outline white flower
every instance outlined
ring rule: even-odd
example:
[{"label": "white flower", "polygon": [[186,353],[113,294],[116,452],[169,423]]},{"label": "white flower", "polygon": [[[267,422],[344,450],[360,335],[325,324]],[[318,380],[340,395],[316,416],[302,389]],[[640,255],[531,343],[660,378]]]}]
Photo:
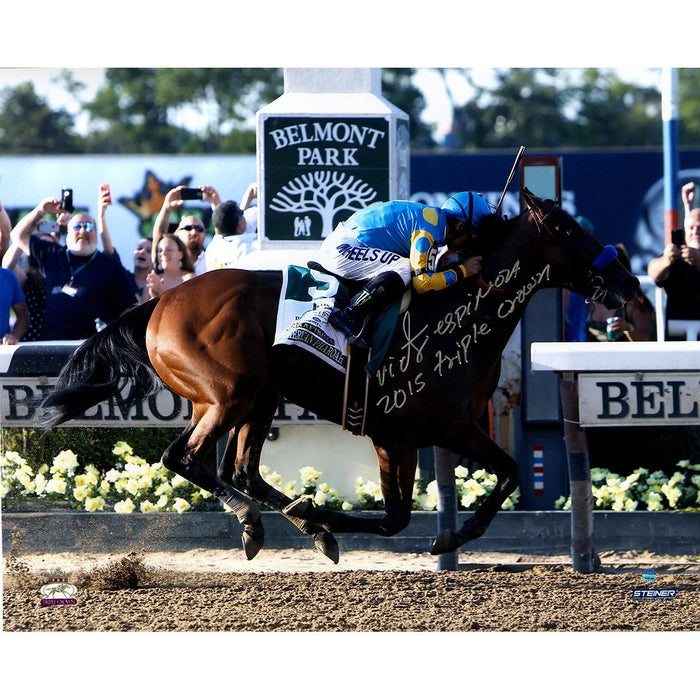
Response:
[{"label": "white flower", "polygon": [[130,445],[124,441],[119,441],[114,447],[112,451],[114,455],[120,457],[124,457],[133,455],[133,450]]},{"label": "white flower", "polygon": [[460,478],[465,479],[469,476],[469,470],[463,466],[460,465],[455,468],[454,472],[456,478]]},{"label": "white flower", "polygon": [[54,476],[46,485],[46,492],[48,493],[65,494],[67,489],[67,483],[65,479],[59,476]]},{"label": "white flower", "polygon": [[682,493],[681,489],[675,486],[671,486],[668,484],[664,484],[661,486],[661,490],[666,497],[671,508],[675,507],[679,498],[681,497]]},{"label": "white flower", "polygon": [[85,499],[85,510],[89,512],[102,511],[105,505],[105,500],[99,496],[97,497],[89,497]]},{"label": "white flower", "polygon": [[321,477],[321,473],[309,466],[299,469],[302,482],[307,485],[311,485],[317,481]]},{"label": "white flower", "polygon": [[185,512],[191,508],[190,504],[186,500],[182,498],[176,498],[172,506],[175,511],[179,513]]},{"label": "white flower", "polygon": [[70,450],[64,450],[55,457],[50,471],[55,474],[58,473],[64,473],[69,476],[72,476],[78,464],[77,455]]},{"label": "white flower", "polygon": [[647,510],[652,511],[659,511],[663,510],[662,497],[660,493],[654,491],[647,494]]},{"label": "white flower", "polygon": [[130,513],[134,511],[135,507],[133,501],[129,498],[125,499],[125,500],[115,503],[114,508],[115,512],[120,513]]},{"label": "white flower", "polygon": [[39,496],[45,492],[46,488],[48,482],[44,474],[40,474],[42,473],[36,475],[35,482],[34,493]]},{"label": "white flower", "polygon": [[74,499],[80,502],[84,501],[88,497],[92,495],[90,489],[85,487],[78,487],[73,489],[72,493]]}]

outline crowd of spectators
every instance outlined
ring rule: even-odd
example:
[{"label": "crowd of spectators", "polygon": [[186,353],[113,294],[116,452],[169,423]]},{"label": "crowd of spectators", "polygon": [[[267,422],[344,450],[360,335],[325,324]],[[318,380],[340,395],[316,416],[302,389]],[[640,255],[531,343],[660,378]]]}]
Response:
[{"label": "crowd of spectators", "polygon": [[[231,200],[223,201],[215,188],[206,184],[194,189],[178,185],[167,193],[154,222],[152,237],[139,238],[131,255],[131,264],[127,269],[113,245],[107,219],[112,200],[108,186],[100,186],[95,219],[88,212],[67,210],[62,199],[46,198],[13,226],[0,200],[0,335],[3,345],[42,340],[86,339],[135,304],[142,303],[206,271],[228,267],[245,267],[245,257],[259,249],[257,230],[257,185],[249,185],[239,204]],[[695,183],[685,183],[681,190],[684,209],[684,228],[674,232],[673,240],[666,244],[660,256],[649,261],[648,274],[655,283],[667,291],[667,319],[700,320],[700,214]],[[644,295],[628,303],[612,323],[603,307],[586,308],[574,294],[567,297],[566,339],[571,340],[649,340],[654,338],[654,307]],[[213,231],[209,246],[205,246],[207,231],[202,218],[191,214],[179,215],[188,200],[193,199],[211,207]],[[629,260],[623,245],[618,244],[619,258],[629,267]],[[591,221],[579,216],[580,223],[593,232]]]},{"label": "crowd of spectators", "polygon": [[[175,187],[167,193],[153,227],[153,237],[139,238],[131,256],[130,269],[125,266],[113,244],[108,224],[108,210],[112,203],[109,187],[100,186],[95,217],[84,211],[74,211],[69,199],[46,197],[30,212],[19,219],[13,228],[10,218],[0,201],[0,336],[3,344],[45,340],[73,340],[87,338],[133,306],[153,298],[197,275],[219,267],[244,266],[244,253],[255,249],[256,228],[255,185],[248,187],[242,201],[246,213],[233,201],[222,201],[215,188],[205,185],[198,188]],[[187,214],[174,223],[171,216],[178,213],[185,203],[183,195],[211,206],[217,255],[208,259],[205,251],[206,229],[201,218]]]}]

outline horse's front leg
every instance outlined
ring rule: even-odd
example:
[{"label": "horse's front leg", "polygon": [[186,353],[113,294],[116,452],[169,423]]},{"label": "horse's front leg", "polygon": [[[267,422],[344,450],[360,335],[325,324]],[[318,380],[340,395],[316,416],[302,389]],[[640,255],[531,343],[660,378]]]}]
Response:
[{"label": "horse's front leg", "polygon": [[[272,509],[280,512],[302,532],[311,536],[314,540],[316,548],[335,563],[339,562],[339,548],[337,542],[327,528],[322,525],[303,518],[285,514],[284,509],[292,503],[292,499],[280,492],[262,478],[259,472],[260,459],[265,440],[269,433],[273,418],[279,402],[279,394],[270,388],[264,388],[258,394],[253,409],[244,422],[231,431],[218,471],[225,481]],[[248,536],[254,541],[249,543],[250,548],[254,546],[255,532],[249,532]]]},{"label": "horse's front leg", "polygon": [[417,464],[417,449],[411,448],[383,447],[375,443],[375,449],[379,459],[381,487],[385,505],[384,515],[380,518],[354,516],[343,512],[322,508],[316,508],[308,497],[298,499],[285,509],[286,513],[327,525],[332,532],[339,533],[359,532],[390,537],[402,530],[410,523],[415,475]]},{"label": "horse's front leg", "polygon": [[198,458],[198,453],[190,448],[190,440],[197,426],[194,420],[168,447],[162,456],[162,462],[166,468],[211,493],[232,510],[244,528],[244,533],[248,533],[250,537],[243,536],[244,549],[248,559],[252,559],[263,545],[264,533],[258,506],[242,493],[218,476],[213,474],[203,466]]},{"label": "horse's front leg", "polygon": [[467,542],[483,535],[505,501],[515,490],[518,484],[517,463],[485,433],[477,424],[471,424],[463,435],[463,439],[452,440],[440,446],[461,455],[468,456],[478,462],[481,466],[490,468],[495,474],[497,478],[496,486],[483,502],[470,517],[466,519],[461,528],[456,533],[448,529],[441,531],[431,547],[431,554],[444,554],[454,551]]}]

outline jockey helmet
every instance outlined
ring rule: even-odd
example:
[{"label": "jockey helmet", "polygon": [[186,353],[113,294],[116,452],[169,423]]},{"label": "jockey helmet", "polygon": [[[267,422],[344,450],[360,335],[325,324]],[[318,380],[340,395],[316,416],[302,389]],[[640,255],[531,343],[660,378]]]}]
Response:
[{"label": "jockey helmet", "polygon": [[479,194],[474,192],[460,192],[452,195],[446,200],[440,209],[449,217],[455,218],[466,222],[476,227],[483,217],[492,213],[489,205],[485,199]]}]

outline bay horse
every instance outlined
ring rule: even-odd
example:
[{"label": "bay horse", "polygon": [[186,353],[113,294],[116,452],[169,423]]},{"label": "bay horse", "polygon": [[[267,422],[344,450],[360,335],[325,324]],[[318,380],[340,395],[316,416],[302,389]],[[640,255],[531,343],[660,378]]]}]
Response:
[{"label": "bay horse", "polygon": [[[639,283],[601,244],[553,201],[541,199],[523,189],[527,210],[509,221],[495,214],[485,218],[478,229],[478,249],[483,258],[481,273],[440,292],[413,296],[409,308],[400,316],[385,358],[370,380],[365,430],[374,444],[379,463],[385,514],[378,518],[319,508],[307,499],[292,500],[266,483],[258,473],[261,453],[281,396],[331,422],[342,424],[344,379],[340,372],[296,346],[272,346],[282,279],[281,271],[216,270],[201,275],[132,310],[83,343],[70,358],[44,402],[50,427],[75,417],[132,384],[127,402],[139,400],[165,384],[192,403],[192,420],[162,455],[165,467],[213,494],[232,509],[243,526],[242,540],[246,556],[252,559],[263,545],[264,531],[257,502],[280,512],[314,540],[317,548],[336,563],[340,554],[333,533],[362,532],[391,537],[409,525],[418,448],[438,446],[473,460],[497,475],[496,487],[459,530],[439,533],[430,552],[447,553],[482,535],[504,502],[517,486],[517,464],[477,424],[498,384],[502,352],[537,289],[566,288],[613,310],[635,296]],[[216,471],[204,467],[203,456],[228,432],[227,446]]]}]

